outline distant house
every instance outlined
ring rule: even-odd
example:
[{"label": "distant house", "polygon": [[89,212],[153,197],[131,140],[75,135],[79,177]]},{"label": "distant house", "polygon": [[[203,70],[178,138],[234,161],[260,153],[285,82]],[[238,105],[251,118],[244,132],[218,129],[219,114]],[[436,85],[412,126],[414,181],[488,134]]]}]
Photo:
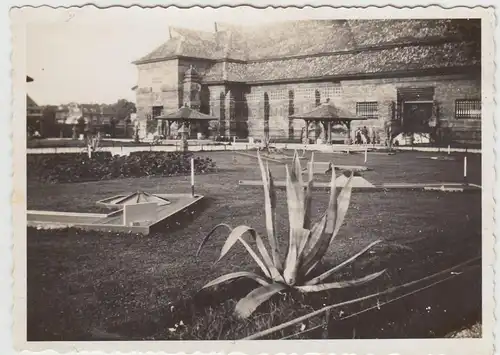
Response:
[{"label": "distant house", "polygon": [[[41,108],[38,105],[29,95],[26,95],[26,114],[28,134],[31,135],[37,132],[41,135],[43,135],[43,126],[42,117],[43,117]],[[26,78],[26,82],[32,82],[34,79],[28,76]]]}]

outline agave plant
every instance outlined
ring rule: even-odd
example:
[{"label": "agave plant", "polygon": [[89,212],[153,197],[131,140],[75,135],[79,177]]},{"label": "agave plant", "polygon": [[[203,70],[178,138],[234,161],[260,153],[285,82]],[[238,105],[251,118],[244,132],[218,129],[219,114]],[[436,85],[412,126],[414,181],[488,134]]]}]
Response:
[{"label": "agave plant", "polygon": [[[234,272],[219,277],[205,285],[203,289],[242,278],[252,279],[260,285],[237,303],[235,311],[241,318],[246,318],[252,314],[256,308],[276,294],[292,288],[302,292],[315,292],[361,285],[382,275],[385,270],[373,273],[361,278],[346,281],[328,282],[329,278],[341,269],[355,261],[358,257],[380,242],[380,240],[375,241],[353,256],[322,273],[317,272],[317,267],[325,255],[343,223],[350,202],[352,187],[352,174],[337,197],[335,169],[332,169],[332,174],[328,207],[316,222],[312,223],[311,214],[313,179],[313,163],[309,164],[308,181],[304,188],[301,165],[297,152],[294,153],[291,171],[286,165],[286,189],[289,224],[289,232],[287,254],[283,261],[280,255],[276,226],[276,195],[273,178],[267,164],[265,168],[259,153],[258,157],[264,188],[265,212],[267,236],[271,252],[269,253],[264,241],[254,228],[241,224],[235,228],[223,223],[216,226],[202,241],[197,252],[197,257],[212,234],[221,227],[229,228],[230,233],[223,246],[217,262],[221,260],[237,242],[241,242],[261,270],[261,274],[245,271]],[[252,241],[257,245],[258,253],[251,245]]]}]

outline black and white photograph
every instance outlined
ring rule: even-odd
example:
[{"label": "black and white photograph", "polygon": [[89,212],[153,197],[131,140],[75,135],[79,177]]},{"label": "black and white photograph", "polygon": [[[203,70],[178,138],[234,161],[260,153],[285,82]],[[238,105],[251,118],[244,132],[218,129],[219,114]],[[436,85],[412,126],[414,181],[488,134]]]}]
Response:
[{"label": "black and white photograph", "polygon": [[19,7],[12,12],[14,84],[14,172],[15,336],[22,349],[63,349],[64,344],[108,350],[134,343],[136,347],[165,340],[164,349],[209,351],[216,344],[232,344],[235,351],[239,340],[255,340],[265,350],[262,340],[288,340],[273,348],[306,353],[316,348],[295,340],[345,340],[357,347],[370,340],[444,340],[426,344],[425,353],[460,354],[490,354],[493,350],[493,260],[494,96],[493,15],[487,8],[439,9],[385,9],[214,7],[97,7],[90,5],[75,8]]}]

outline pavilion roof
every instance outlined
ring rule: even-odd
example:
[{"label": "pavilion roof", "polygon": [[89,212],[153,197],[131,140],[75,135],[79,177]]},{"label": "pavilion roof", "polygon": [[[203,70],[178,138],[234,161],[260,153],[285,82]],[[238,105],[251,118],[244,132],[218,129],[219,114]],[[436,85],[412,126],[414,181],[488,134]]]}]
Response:
[{"label": "pavilion roof", "polygon": [[173,120],[194,121],[204,121],[217,120],[220,118],[205,114],[204,114],[194,109],[185,106],[177,110],[177,111],[155,117],[155,119],[166,120]]},{"label": "pavilion roof", "polygon": [[358,116],[356,114],[352,113],[345,109],[335,105],[332,103],[326,103],[319,106],[308,112],[298,114],[290,116],[290,118],[295,119],[318,120],[325,120],[336,121],[340,120],[345,121],[364,120],[367,118]]}]

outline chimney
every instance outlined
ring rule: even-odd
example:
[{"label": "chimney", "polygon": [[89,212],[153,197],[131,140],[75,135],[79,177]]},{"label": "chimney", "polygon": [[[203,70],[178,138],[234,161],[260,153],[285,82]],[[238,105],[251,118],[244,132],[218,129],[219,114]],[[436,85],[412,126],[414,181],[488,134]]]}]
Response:
[{"label": "chimney", "polygon": [[171,40],[172,37],[171,28],[170,25],[168,29],[169,33],[169,37]]},{"label": "chimney", "polygon": [[214,22],[215,31],[217,34],[218,31],[217,22]]}]

